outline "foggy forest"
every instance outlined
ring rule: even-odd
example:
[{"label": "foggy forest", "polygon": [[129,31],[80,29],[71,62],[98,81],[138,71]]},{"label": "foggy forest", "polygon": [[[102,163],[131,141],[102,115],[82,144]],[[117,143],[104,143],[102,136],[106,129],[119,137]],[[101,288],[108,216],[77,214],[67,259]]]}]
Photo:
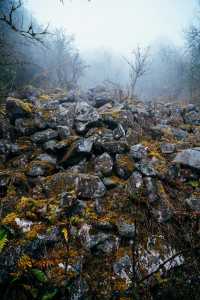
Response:
[{"label": "foggy forest", "polygon": [[7,300],[174,300],[200,300],[200,2],[195,0],[0,0],[0,299]]}]

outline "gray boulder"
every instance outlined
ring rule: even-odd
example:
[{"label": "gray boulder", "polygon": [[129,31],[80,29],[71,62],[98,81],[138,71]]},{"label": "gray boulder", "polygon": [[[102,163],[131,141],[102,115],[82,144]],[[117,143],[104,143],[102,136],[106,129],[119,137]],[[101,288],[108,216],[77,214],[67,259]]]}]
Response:
[{"label": "gray boulder", "polygon": [[111,175],[113,167],[113,161],[111,157],[108,153],[103,153],[102,155],[98,156],[95,160],[95,170],[97,173],[101,173],[105,176],[107,176]]},{"label": "gray boulder", "polygon": [[33,107],[31,103],[25,102],[21,100],[15,98],[9,97],[6,102],[6,109],[10,120],[13,122],[17,119],[19,118],[30,117],[33,112]]},{"label": "gray boulder", "polygon": [[126,280],[126,283],[130,284],[132,280],[133,264],[131,259],[128,255],[124,255],[126,256],[121,257],[118,261],[114,263],[113,267],[114,273],[120,277],[121,279]]},{"label": "gray boulder", "polygon": [[179,141],[183,140],[184,141],[188,136],[188,132],[180,128],[175,128],[175,127],[171,129],[173,134],[175,138]]},{"label": "gray boulder", "polygon": [[100,117],[98,113],[95,108],[90,105],[86,102],[79,102],[76,107],[75,112],[75,127],[78,133],[82,133],[84,132],[99,121]]},{"label": "gray boulder", "polygon": [[135,236],[135,226],[134,224],[120,223],[118,224],[117,225],[118,231],[120,236],[124,238],[133,239]]},{"label": "gray boulder", "polygon": [[50,163],[54,165],[56,165],[56,163],[57,161],[55,157],[46,153],[43,153],[39,155],[36,157],[36,160],[49,162]]},{"label": "gray boulder", "polygon": [[193,211],[200,212],[200,198],[195,197],[191,197],[187,199],[186,198],[186,203]]},{"label": "gray boulder", "polygon": [[110,141],[99,138],[95,141],[94,145],[97,152],[107,152],[110,154],[122,154],[128,152],[129,148],[129,146],[127,142],[122,140],[119,141],[111,140]]},{"label": "gray boulder", "polygon": [[58,132],[52,129],[47,129],[39,132],[37,132],[31,136],[31,140],[36,143],[41,143],[46,142],[53,139],[57,138],[58,134]]},{"label": "gray boulder", "polygon": [[153,177],[157,175],[155,170],[152,165],[148,162],[142,162],[137,164],[136,163],[136,167],[143,175]]},{"label": "gray boulder", "polygon": [[55,193],[60,193],[73,190],[76,194],[78,196],[85,199],[91,199],[95,200],[96,198],[100,198],[104,196],[106,192],[106,190],[105,186],[98,176],[94,175],[80,173],[82,174],[80,174],[69,172],[60,172],[43,180],[42,185],[46,192],[50,195]]},{"label": "gray boulder", "polygon": [[0,154],[3,154],[7,156],[10,155],[17,155],[21,152],[20,150],[20,146],[19,148],[18,144],[10,142],[9,140],[1,139],[0,140]]},{"label": "gray boulder", "polygon": [[91,153],[93,145],[93,140],[90,138],[82,138],[72,143],[72,144],[67,152],[63,157],[60,163],[65,165],[67,166],[71,166],[75,164],[80,162],[83,158],[89,156]]},{"label": "gray boulder", "polygon": [[101,233],[96,233],[98,234],[90,235],[86,245],[85,244],[86,248],[90,249],[91,252],[97,255],[102,254],[108,254],[112,253],[116,246],[116,240],[111,234]]},{"label": "gray boulder", "polygon": [[188,149],[184,150],[177,154],[174,160],[175,163],[178,163],[183,165],[186,166],[194,168],[198,170],[200,170],[200,148],[195,148],[193,149]]},{"label": "gray boulder", "polygon": [[184,115],[184,120],[186,124],[193,125],[200,125],[200,116],[199,112],[197,112],[193,110],[191,111],[190,111]]},{"label": "gray boulder", "polygon": [[60,126],[62,125],[58,126],[57,125],[58,134],[61,139],[63,139],[68,138],[71,134],[71,132],[70,127],[66,126]]},{"label": "gray boulder", "polygon": [[177,147],[173,144],[167,143],[162,143],[161,146],[161,152],[164,154],[171,154],[175,152],[176,148]]},{"label": "gray boulder", "polygon": [[142,176],[139,172],[135,171],[130,177],[128,181],[127,188],[128,192],[130,195],[131,196],[135,194],[137,190],[141,189],[143,186],[143,180]]},{"label": "gray boulder", "polygon": [[147,157],[147,149],[144,145],[140,144],[136,144],[138,145],[131,146],[130,153],[133,158],[137,160],[139,160],[143,159]]},{"label": "gray boulder", "polygon": [[46,176],[51,175],[53,170],[55,169],[55,165],[52,164],[47,161],[32,161],[28,167],[27,170],[26,174],[31,177]]}]

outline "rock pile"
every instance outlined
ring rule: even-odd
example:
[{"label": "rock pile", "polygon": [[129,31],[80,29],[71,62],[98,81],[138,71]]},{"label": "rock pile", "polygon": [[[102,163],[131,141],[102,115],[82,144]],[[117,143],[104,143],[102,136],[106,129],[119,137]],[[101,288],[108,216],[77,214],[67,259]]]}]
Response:
[{"label": "rock pile", "polygon": [[[105,94],[90,90],[89,94],[79,99],[62,94],[39,95],[25,99],[8,98],[5,105],[0,112],[0,186],[1,208],[0,247],[0,289],[4,299],[12,299],[17,292],[17,287],[21,287],[21,299],[132,299],[134,292],[141,299],[153,299],[155,288],[163,285],[176,268],[180,268],[188,277],[184,282],[186,287],[193,278],[189,271],[183,267],[191,256],[190,247],[196,248],[196,242],[199,237],[198,218],[200,214],[200,110],[193,105],[143,103],[138,101],[119,102]],[[196,269],[200,266],[196,257]]]}]

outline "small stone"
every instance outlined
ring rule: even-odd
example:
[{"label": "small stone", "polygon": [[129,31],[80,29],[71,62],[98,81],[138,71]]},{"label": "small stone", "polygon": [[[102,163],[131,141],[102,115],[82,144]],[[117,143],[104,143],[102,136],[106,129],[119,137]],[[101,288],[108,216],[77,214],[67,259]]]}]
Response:
[{"label": "small stone", "polygon": [[148,197],[150,203],[153,203],[159,200],[160,199],[157,193],[157,186],[156,182],[157,183],[155,178],[149,177],[145,177],[144,180],[146,187],[146,189]]},{"label": "small stone", "polygon": [[54,170],[55,166],[48,162],[44,161],[33,161],[29,166],[27,171],[27,175],[32,177],[45,176],[51,175],[52,171]]},{"label": "small stone", "polygon": [[143,175],[152,177],[157,175],[156,172],[151,164],[147,162],[143,162],[136,164],[137,169],[143,174]]},{"label": "small stone", "polygon": [[19,144],[13,143],[12,144],[9,140],[1,139],[0,140],[0,154],[2,154],[6,155],[6,157],[10,155],[16,155],[20,154],[20,149],[18,145]]},{"label": "small stone", "polygon": [[114,272],[117,275],[122,279],[126,281],[127,284],[131,284],[132,280],[133,265],[132,262],[131,258],[127,255],[126,255],[122,257],[116,262],[115,262],[113,266]]},{"label": "small stone", "polygon": [[186,200],[187,205],[194,211],[199,212],[200,212],[200,198],[195,197],[191,197],[187,199]]},{"label": "small stone", "polygon": [[96,139],[94,146],[95,144],[95,147],[96,151],[101,152],[108,152],[110,154],[121,154],[125,153],[129,151],[129,146],[127,142],[125,141],[119,140],[121,141],[112,141],[114,140],[107,141],[101,139],[101,138],[97,140]]},{"label": "small stone", "polygon": [[43,145],[44,150],[49,151],[55,151],[57,142],[56,140],[52,140],[45,142]]},{"label": "small stone", "polygon": [[76,200],[76,196],[73,191],[71,192],[64,192],[60,194],[60,207],[65,208],[71,208],[74,204]]},{"label": "small stone", "polygon": [[112,253],[116,246],[116,241],[114,237],[112,235],[104,233],[97,233],[99,234],[91,235],[90,236],[87,244],[87,248],[89,248],[91,252],[95,254],[95,255],[102,254],[108,254]]},{"label": "small stone", "polygon": [[75,182],[77,192],[80,197],[85,198],[99,198],[105,195],[106,189],[102,181],[96,176],[83,174],[76,177]]},{"label": "small stone", "polygon": [[67,126],[57,126],[58,134],[61,139],[63,139],[67,138],[71,135],[71,131],[69,127]]},{"label": "small stone", "polygon": [[127,188],[128,192],[130,195],[131,196],[135,194],[135,192],[143,187],[143,180],[142,176],[139,172],[135,171],[131,176],[128,181]]},{"label": "small stone", "polygon": [[31,140],[36,143],[41,143],[46,142],[53,139],[57,138],[58,134],[58,132],[52,129],[46,129],[46,130],[38,132],[37,132],[31,136]]},{"label": "small stone", "polygon": [[169,222],[172,217],[172,213],[170,209],[166,207],[161,207],[158,209],[152,209],[153,214],[155,218],[156,218],[159,223],[164,224],[168,222]]},{"label": "small stone", "polygon": [[60,162],[60,163],[65,165],[67,166],[71,166],[75,164],[81,162],[84,157],[88,157],[91,153],[93,145],[93,140],[90,138],[81,138],[80,140],[76,141],[73,143],[72,144],[66,154],[65,154]]},{"label": "small stone", "polygon": [[111,175],[113,167],[113,161],[111,157],[108,153],[103,153],[102,155],[98,156],[95,160],[94,165],[95,163],[95,170],[98,174],[99,172],[101,173],[105,176],[107,176]]},{"label": "small stone", "polygon": [[94,107],[95,106],[97,108],[99,108],[107,104],[112,102],[113,101],[106,96],[108,95],[103,95],[95,97],[94,101],[95,101]]},{"label": "small stone", "polygon": [[114,138],[117,140],[118,140],[123,137],[125,137],[126,133],[122,125],[120,123],[117,128],[114,129],[113,134]]},{"label": "small stone", "polygon": [[130,153],[133,158],[137,160],[141,160],[147,157],[147,147],[145,147],[145,146],[141,144],[136,144],[138,145],[131,146]]},{"label": "small stone", "polygon": [[57,162],[56,158],[46,153],[43,153],[39,155],[36,157],[36,160],[43,161],[45,161],[54,165],[56,165],[56,160]]},{"label": "small stone", "polygon": [[184,141],[188,136],[187,130],[186,132],[185,130],[178,128],[172,128],[172,132],[175,138],[179,141],[183,140]]},{"label": "small stone", "polygon": [[119,230],[119,235],[124,238],[133,239],[135,236],[135,226],[134,224],[120,223],[118,225],[117,223],[118,232]]},{"label": "small stone", "polygon": [[192,110],[193,111],[190,111],[184,115],[184,120],[186,124],[193,125],[200,125],[200,113]]},{"label": "small stone", "polygon": [[176,146],[174,144],[164,143],[162,144],[161,145],[161,152],[164,154],[171,154],[175,152],[176,148]]}]

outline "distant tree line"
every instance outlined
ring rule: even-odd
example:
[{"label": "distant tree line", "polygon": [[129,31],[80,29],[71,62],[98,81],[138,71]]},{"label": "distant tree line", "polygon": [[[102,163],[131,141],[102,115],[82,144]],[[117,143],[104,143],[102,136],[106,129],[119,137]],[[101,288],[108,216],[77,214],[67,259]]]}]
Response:
[{"label": "distant tree line", "polygon": [[[48,88],[59,88],[73,89],[80,85],[84,88],[92,86],[96,84],[109,83],[114,88],[126,91],[127,95],[133,97],[136,95],[143,99],[158,100],[162,99],[172,101],[179,99],[185,99],[197,101],[200,95],[200,24],[199,19],[191,26],[190,26],[185,34],[186,47],[178,47],[174,45],[169,41],[163,40],[156,43],[149,48],[135,47],[130,52],[130,56],[124,57],[115,54],[111,51],[99,50],[94,53],[85,55],[88,67],[87,69],[84,61],[76,47],[74,37],[61,29],[57,29],[50,33],[48,27],[42,27],[31,17],[29,12],[25,9],[21,0],[0,0],[0,96],[4,98],[12,90],[19,89],[24,86],[30,84],[37,87]],[[55,5],[59,5],[60,0],[55,0]]]}]

